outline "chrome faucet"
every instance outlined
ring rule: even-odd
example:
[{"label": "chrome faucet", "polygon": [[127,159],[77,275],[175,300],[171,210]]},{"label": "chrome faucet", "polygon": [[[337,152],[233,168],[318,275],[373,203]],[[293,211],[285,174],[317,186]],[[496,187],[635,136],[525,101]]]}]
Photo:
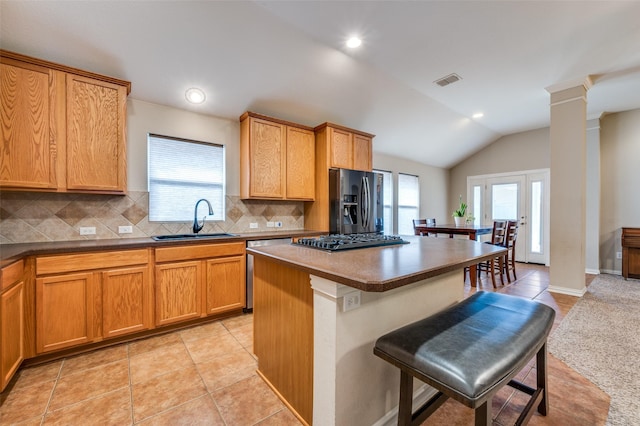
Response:
[{"label": "chrome faucet", "polygon": [[198,223],[197,215],[198,207],[199,203],[203,201],[207,203],[208,207],[208,214],[210,215],[214,215],[213,210],[211,205],[209,201],[205,199],[201,199],[196,202],[194,212],[193,234],[197,234],[203,228],[205,223],[206,215],[203,218],[202,224]]}]

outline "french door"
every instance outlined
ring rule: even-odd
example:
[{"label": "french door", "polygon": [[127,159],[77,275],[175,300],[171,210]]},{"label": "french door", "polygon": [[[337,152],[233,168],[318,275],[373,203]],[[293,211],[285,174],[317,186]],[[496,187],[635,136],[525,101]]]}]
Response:
[{"label": "french door", "polygon": [[486,176],[468,177],[468,198],[476,224],[491,225],[494,220],[517,220],[519,224],[518,234],[516,242],[516,260],[522,262],[548,264],[549,194],[549,175],[548,170],[542,171],[524,172],[517,174],[506,174]]}]

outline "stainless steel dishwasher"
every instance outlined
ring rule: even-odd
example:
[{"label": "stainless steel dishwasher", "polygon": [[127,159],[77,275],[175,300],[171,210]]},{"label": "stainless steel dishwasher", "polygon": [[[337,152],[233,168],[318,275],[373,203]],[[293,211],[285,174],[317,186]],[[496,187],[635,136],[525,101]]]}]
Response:
[{"label": "stainless steel dishwasher", "polygon": [[[246,307],[243,312],[253,312],[253,272],[254,264],[253,255],[247,253],[246,266]],[[291,243],[292,239],[290,238],[279,238],[256,240],[247,240],[247,248],[251,248],[258,247]]]}]

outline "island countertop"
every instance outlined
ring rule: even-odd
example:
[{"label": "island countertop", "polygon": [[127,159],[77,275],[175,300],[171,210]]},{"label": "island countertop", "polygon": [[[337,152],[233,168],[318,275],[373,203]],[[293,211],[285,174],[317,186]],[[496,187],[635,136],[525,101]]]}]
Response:
[{"label": "island countertop", "polygon": [[469,266],[488,260],[505,252],[504,248],[465,239],[457,239],[414,236],[402,236],[409,244],[347,250],[343,251],[330,252],[293,244],[248,248],[246,252],[259,256],[263,256],[269,259],[348,286],[368,292],[383,292]]}]

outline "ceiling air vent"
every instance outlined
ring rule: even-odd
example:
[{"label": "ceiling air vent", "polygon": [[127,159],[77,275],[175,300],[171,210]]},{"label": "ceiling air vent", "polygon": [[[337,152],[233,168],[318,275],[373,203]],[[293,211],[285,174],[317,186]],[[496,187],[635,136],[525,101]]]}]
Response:
[{"label": "ceiling air vent", "polygon": [[451,74],[446,76],[442,78],[435,81],[436,84],[442,87],[443,87],[456,82],[462,79],[459,75],[458,75],[454,73]]}]

